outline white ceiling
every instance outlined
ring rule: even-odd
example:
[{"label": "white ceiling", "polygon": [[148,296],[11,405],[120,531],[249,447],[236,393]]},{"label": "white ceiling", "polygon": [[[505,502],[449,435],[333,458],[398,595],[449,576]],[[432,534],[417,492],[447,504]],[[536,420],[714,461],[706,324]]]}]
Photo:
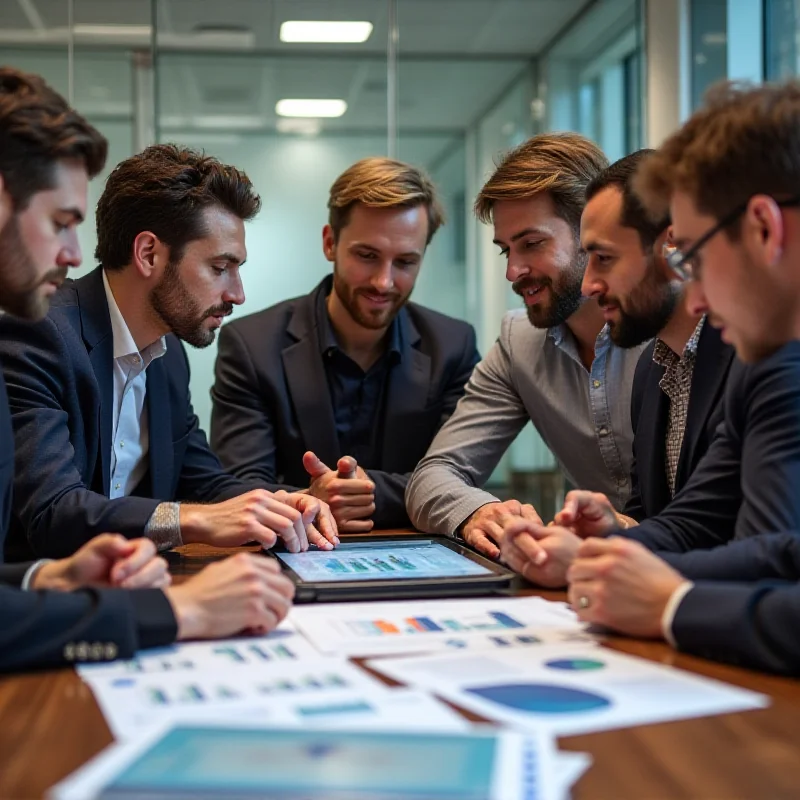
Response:
[{"label": "white ceiling", "polygon": [[[322,123],[325,133],[385,133],[387,113],[387,67],[388,3],[384,0],[157,0],[157,28],[160,47],[156,70],[160,130],[164,133],[198,131],[261,133],[275,131],[275,102],[283,97],[344,98],[349,104],[345,116]],[[531,68],[531,60],[587,4],[586,0],[398,0],[399,52],[398,75],[398,114],[400,131],[435,140],[464,131],[520,75]],[[132,49],[148,49],[151,0],[74,0],[74,24],[145,26],[119,39],[112,34],[75,37],[74,104],[91,119],[130,118],[133,114]],[[0,59],[41,73],[60,90],[67,92],[68,0],[0,0]],[[369,41],[360,45],[282,44],[278,39],[279,24],[288,19],[367,19],[375,26]],[[632,0],[601,0],[600,5],[627,3]]]},{"label": "white ceiling", "polygon": [[[191,34],[199,29],[228,28],[251,32],[255,50],[308,50],[380,54],[385,52],[388,33],[388,3],[384,0],[158,0],[158,30],[164,34]],[[453,53],[531,57],[544,47],[565,24],[587,4],[586,0],[397,0],[400,51],[407,53]],[[1,0],[0,5],[0,28],[5,42],[20,42],[33,33],[41,39],[68,25],[68,0]],[[374,24],[373,34],[366,43],[357,45],[310,45],[281,43],[278,38],[279,25],[287,19],[368,20]],[[81,24],[150,25],[150,0],[74,0],[74,23]]]}]

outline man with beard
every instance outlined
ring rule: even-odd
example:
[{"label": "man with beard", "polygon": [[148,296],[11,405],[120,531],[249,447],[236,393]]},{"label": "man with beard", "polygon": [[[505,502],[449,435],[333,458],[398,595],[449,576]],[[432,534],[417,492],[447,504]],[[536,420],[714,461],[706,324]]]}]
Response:
[{"label": "man with beard", "polygon": [[[598,176],[587,188],[587,204],[581,219],[581,244],[589,259],[583,283],[583,295],[596,297],[607,321],[612,341],[620,347],[634,347],[654,338],[639,360],[633,387],[632,409],[634,465],[631,476],[632,494],[622,514],[615,515],[624,528],[660,512],[686,483],[707,450],[722,417],[722,397],[735,350],[721,340],[719,331],[706,322],[706,315],[692,313],[683,301],[683,289],[665,262],[664,255],[673,249],[667,244],[670,221],[668,215],[652,221],[633,192],[631,183],[638,166],[655,151],[641,150],[618,161]],[[571,492],[556,522],[575,525],[581,519],[591,520],[602,511],[614,513],[610,502],[603,495],[582,491]]]},{"label": "man with beard", "polygon": [[[93,538],[69,558],[0,566],[0,671],[132,657],[136,650],[184,639],[222,637],[248,630],[270,630],[286,615],[294,588],[272,561],[244,553],[210,566],[178,586],[171,586],[165,560],[156,557],[152,541],[105,534]],[[107,154],[107,141],[39,77],[0,67],[0,309],[33,321],[47,313],[48,303],[68,266],[81,262],[76,228],[85,215],[88,180],[101,170]],[[5,384],[0,374],[0,535],[4,536],[10,518],[14,469],[14,443]]]},{"label": "man with beard", "polygon": [[294,298],[226,326],[220,336],[213,399],[211,442],[224,465],[241,478],[307,488],[308,493],[329,503],[341,531],[356,532],[409,525],[403,497],[408,478],[442,424],[454,410],[478,357],[475,333],[470,325],[409,302],[427,246],[444,219],[431,179],[413,166],[385,158],[369,158],[352,165],[331,185],[328,223],[322,231],[323,253],[334,269],[310,295]]},{"label": "man with beard", "polygon": [[631,387],[641,347],[622,350],[611,341],[597,302],[580,297],[586,260],[579,247],[579,227],[587,186],[608,164],[603,154],[592,142],[574,133],[537,135],[506,156],[481,191],[474,206],[480,220],[494,223],[494,240],[507,260],[506,278],[525,303],[527,313],[511,312],[505,316],[497,343],[474,371],[458,409],[439,433],[408,484],[407,505],[413,523],[422,530],[451,535],[457,533],[480,551],[496,558],[506,522],[518,516],[540,523],[536,510],[513,499],[503,502],[482,488],[515,436],[531,420],[572,484],[603,493],[621,510],[628,498],[632,432],[630,418]]},{"label": "man with beard", "polygon": [[[200,348],[211,343],[224,316],[245,299],[238,270],[245,259],[244,222],[256,214],[261,203],[246,175],[214,159],[170,145],[155,145],[122,162],[112,171],[96,209],[98,268],[78,281],[68,281],[53,295],[50,311],[42,321],[29,326],[7,315],[0,319],[0,352],[10,402],[17,454],[12,521],[4,552],[10,561],[34,556],[67,557],[99,532],[114,531],[128,537],[146,535],[162,550],[194,541],[225,547],[256,541],[269,548],[279,536],[292,552],[307,548],[310,542],[329,549],[337,542],[334,522],[325,504],[309,496],[254,488],[224,471],[208,446],[190,403],[188,363],[180,339]],[[68,267],[81,263],[78,248],[64,247],[51,288],[62,282]],[[2,249],[25,258],[12,224]],[[60,230],[76,219],[69,208],[51,223]]]}]

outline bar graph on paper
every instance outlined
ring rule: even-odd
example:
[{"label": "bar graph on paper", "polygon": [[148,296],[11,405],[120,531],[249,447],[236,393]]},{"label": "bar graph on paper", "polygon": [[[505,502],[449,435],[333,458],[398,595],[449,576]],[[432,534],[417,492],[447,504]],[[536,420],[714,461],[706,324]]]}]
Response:
[{"label": "bar graph on paper", "polygon": [[431,633],[451,633],[456,634],[501,632],[525,628],[526,624],[507,613],[499,611],[489,611],[481,614],[457,616],[412,616],[392,621],[383,618],[349,620],[345,623],[350,633],[365,637],[392,637],[402,635],[415,635]]},{"label": "bar graph on paper", "polygon": [[279,629],[266,636],[233,639],[222,642],[199,642],[175,645],[145,651],[133,659],[106,664],[79,666],[79,673],[85,678],[107,675],[124,676],[163,673],[195,672],[208,669],[224,670],[231,667],[261,666],[293,662],[316,655],[316,651],[305,638],[292,629]]}]

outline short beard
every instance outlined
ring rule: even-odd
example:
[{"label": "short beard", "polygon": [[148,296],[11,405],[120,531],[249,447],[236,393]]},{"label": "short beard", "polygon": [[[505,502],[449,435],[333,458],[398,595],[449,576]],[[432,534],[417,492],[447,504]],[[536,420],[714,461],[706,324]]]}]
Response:
[{"label": "short beard", "polygon": [[548,278],[523,278],[513,284],[512,289],[523,298],[526,289],[547,287],[550,291],[550,299],[547,305],[539,304],[526,307],[527,316],[533,326],[540,329],[546,329],[560,326],[575,313],[585,301],[581,289],[586,266],[586,257],[581,253],[573,263],[559,275],[555,282]]},{"label": "short beard", "polygon": [[223,303],[202,311],[180,276],[178,265],[170,261],[167,265],[162,278],[149,294],[152,308],[161,321],[173,334],[193,347],[200,349],[207,347],[215,341],[216,330],[203,328],[203,322],[212,315],[222,314],[227,315],[232,313],[233,303]]},{"label": "short beard", "polygon": [[[651,262],[646,278],[630,293],[627,304],[630,310],[623,309],[618,300],[612,297],[612,302],[618,306],[620,321],[609,323],[609,335],[615,345],[624,349],[632,348],[656,337],[664,328],[673,314],[681,295],[681,290],[671,282],[662,283],[658,277],[656,268]],[[601,307],[609,303],[607,296],[602,296],[597,300]]]},{"label": "short beard", "polygon": [[393,300],[390,306],[384,310],[377,310],[372,314],[365,314],[358,305],[358,295],[366,293],[361,289],[352,289],[340,275],[336,264],[334,261],[333,284],[333,289],[342,305],[348,313],[352,320],[362,327],[371,330],[381,330],[387,328],[410,298],[410,293],[404,297],[397,292],[393,292]]},{"label": "short beard", "polygon": [[50,270],[40,279],[36,280],[36,266],[22,239],[17,216],[13,215],[0,231],[0,306],[7,312],[24,320],[35,321],[42,319],[47,313],[49,308],[49,298],[40,295],[40,289],[46,282],[62,283],[67,275],[68,267],[61,267]]}]

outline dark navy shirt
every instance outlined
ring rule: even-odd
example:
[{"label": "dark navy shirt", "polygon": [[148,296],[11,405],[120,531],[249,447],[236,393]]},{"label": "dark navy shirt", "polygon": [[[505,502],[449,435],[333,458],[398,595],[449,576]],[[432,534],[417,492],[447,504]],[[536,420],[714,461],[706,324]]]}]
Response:
[{"label": "dark navy shirt", "polygon": [[366,372],[340,348],[328,314],[325,294],[320,292],[316,312],[321,354],[325,368],[341,455],[350,455],[365,469],[377,467],[381,462],[381,446],[382,438],[380,421],[383,415],[388,379],[392,367],[401,361],[402,346],[400,326],[395,318],[387,333],[388,345],[384,353]]}]

